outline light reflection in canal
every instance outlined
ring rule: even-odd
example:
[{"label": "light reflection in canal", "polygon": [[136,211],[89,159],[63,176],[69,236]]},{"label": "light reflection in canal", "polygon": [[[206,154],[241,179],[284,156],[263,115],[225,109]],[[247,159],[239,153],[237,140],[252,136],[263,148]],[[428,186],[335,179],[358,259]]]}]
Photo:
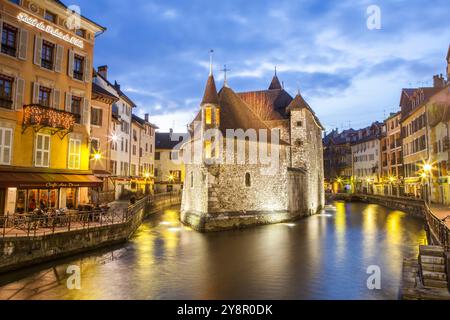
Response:
[{"label": "light reflection in canal", "polygon": [[[418,244],[424,244],[426,238],[422,221],[399,211],[391,211],[383,207],[358,203],[335,202],[321,214],[295,222],[236,231],[207,234],[200,234],[180,224],[178,210],[167,210],[145,222],[134,237],[126,244],[24,270],[11,274],[0,276],[0,299],[397,299],[403,258],[417,255]],[[382,291],[369,291],[366,287],[367,269],[371,264],[380,266],[382,273]],[[67,267],[74,264],[81,266],[82,289],[70,291],[66,287]]]}]

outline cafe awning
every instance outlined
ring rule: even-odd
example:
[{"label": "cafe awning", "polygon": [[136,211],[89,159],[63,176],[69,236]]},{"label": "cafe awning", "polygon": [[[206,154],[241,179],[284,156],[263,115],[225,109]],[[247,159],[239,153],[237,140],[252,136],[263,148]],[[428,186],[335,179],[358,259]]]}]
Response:
[{"label": "cafe awning", "polygon": [[73,174],[51,173],[18,172],[0,172],[0,187],[9,188],[7,187],[24,188],[65,188],[88,187],[99,187],[102,185],[102,181],[93,175],[85,174]]}]

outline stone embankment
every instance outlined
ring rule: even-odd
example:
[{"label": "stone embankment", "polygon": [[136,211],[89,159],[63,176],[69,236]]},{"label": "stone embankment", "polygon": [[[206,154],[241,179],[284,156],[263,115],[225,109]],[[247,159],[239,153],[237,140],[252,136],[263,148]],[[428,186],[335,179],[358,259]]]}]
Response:
[{"label": "stone embankment", "polygon": [[86,228],[50,234],[24,236],[4,237],[0,237],[0,273],[6,272],[63,257],[76,254],[127,241],[134,233],[141,224],[143,219],[147,216],[168,207],[180,204],[181,200],[180,194],[163,194],[148,198],[143,199],[125,209],[126,211],[116,223],[100,226],[87,226]]}]

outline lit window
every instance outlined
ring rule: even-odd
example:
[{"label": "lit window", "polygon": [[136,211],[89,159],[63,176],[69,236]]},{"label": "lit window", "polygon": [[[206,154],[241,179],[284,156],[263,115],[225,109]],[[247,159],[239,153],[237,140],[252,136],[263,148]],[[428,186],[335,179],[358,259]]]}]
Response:
[{"label": "lit window", "polygon": [[70,139],[69,142],[68,168],[71,169],[78,169],[80,168],[81,148],[81,140]]},{"label": "lit window", "polygon": [[205,140],[205,157],[208,159],[212,157],[212,145],[211,141],[207,140],[206,142]]},{"label": "lit window", "polygon": [[207,124],[211,124],[212,122],[212,111],[211,107],[207,107],[205,110],[205,123]]},{"label": "lit window", "polygon": [[216,115],[215,122],[218,126],[220,123],[220,109],[216,109]]}]

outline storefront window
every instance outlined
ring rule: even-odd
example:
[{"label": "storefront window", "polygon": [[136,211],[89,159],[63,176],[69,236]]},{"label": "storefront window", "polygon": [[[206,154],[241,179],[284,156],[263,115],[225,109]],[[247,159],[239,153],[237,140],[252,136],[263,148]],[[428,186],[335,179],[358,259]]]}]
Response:
[{"label": "storefront window", "polygon": [[51,191],[50,189],[49,204],[49,208],[55,209],[56,207],[57,209],[58,197],[58,190],[54,189],[52,189]]},{"label": "storefront window", "polygon": [[68,188],[67,190],[66,188],[66,205],[68,209],[75,209],[76,207],[76,189],[72,188]]},{"label": "storefront window", "polygon": [[18,190],[17,192],[16,209],[16,213],[24,213],[26,210],[26,190]]},{"label": "storefront window", "polygon": [[29,190],[28,193],[28,210],[29,212],[33,212],[37,207],[37,202],[38,194],[37,196],[38,191],[36,190]]},{"label": "storefront window", "polygon": [[42,210],[44,210],[48,208],[49,198],[49,194],[48,190],[40,190],[39,193],[39,208]]}]

